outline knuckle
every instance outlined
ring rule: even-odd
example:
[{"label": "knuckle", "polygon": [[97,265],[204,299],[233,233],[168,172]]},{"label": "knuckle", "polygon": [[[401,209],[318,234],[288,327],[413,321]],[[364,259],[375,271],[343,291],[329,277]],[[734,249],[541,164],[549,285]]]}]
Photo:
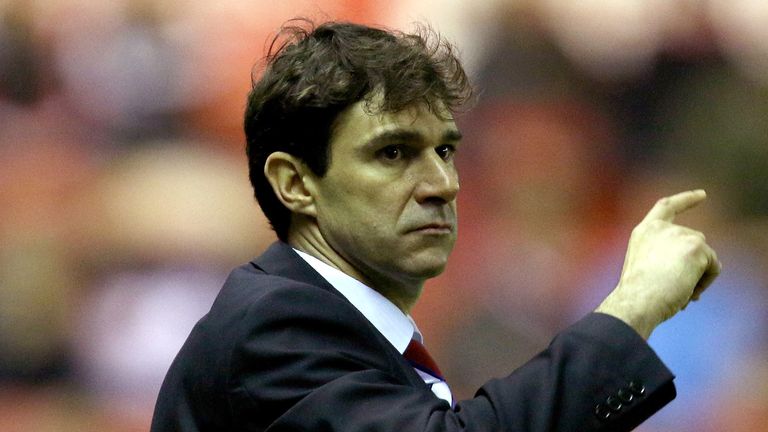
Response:
[{"label": "knuckle", "polygon": [[703,242],[706,242],[706,237],[704,233],[699,231],[694,230],[690,230],[690,235],[691,235],[699,239]]},{"label": "knuckle", "polygon": [[653,220],[652,220],[647,223],[647,229],[651,230],[656,231],[662,230],[667,224],[665,221],[657,219]]},{"label": "knuckle", "polygon": [[704,251],[706,247],[706,243],[700,237],[692,235],[688,235],[684,240],[686,244],[688,249],[693,252],[700,252]]},{"label": "knuckle", "polygon": [[688,239],[682,251],[684,258],[695,264],[699,267],[703,268],[710,264],[710,256],[707,250],[707,246],[702,242],[695,239]]}]

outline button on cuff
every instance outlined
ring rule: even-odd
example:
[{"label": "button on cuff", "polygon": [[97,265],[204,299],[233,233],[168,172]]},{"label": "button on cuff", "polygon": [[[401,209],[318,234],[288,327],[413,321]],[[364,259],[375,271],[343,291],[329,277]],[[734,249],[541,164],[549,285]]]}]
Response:
[{"label": "button on cuff", "polygon": [[630,390],[634,395],[639,396],[643,395],[646,391],[646,389],[644,385],[641,381],[631,381],[628,386]]},{"label": "button on cuff", "polygon": [[631,403],[634,399],[634,395],[630,389],[626,388],[622,388],[620,389],[619,389],[617,394],[619,399],[624,403],[627,404]]},{"label": "button on cuff", "polygon": [[618,398],[613,396],[609,396],[606,400],[606,404],[612,411],[617,412],[621,410],[623,406],[621,402]]},{"label": "button on cuff", "polygon": [[597,404],[594,411],[595,415],[601,420],[607,420],[612,414],[611,410],[605,405],[603,404]]}]

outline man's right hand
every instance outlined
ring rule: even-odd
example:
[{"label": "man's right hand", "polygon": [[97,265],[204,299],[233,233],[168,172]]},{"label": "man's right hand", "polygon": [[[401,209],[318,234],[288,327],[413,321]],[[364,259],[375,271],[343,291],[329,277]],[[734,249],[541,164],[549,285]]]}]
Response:
[{"label": "man's right hand", "polygon": [[707,197],[703,189],[681,193],[659,200],[642,221],[633,231],[630,239],[620,280],[617,286],[595,311],[619,318],[635,329],[640,335],[647,339],[656,326],[673,316],[692,300],[696,300],[720,273],[721,265],[714,250],[708,245],[702,233],[673,223],[677,215],[701,203]]}]

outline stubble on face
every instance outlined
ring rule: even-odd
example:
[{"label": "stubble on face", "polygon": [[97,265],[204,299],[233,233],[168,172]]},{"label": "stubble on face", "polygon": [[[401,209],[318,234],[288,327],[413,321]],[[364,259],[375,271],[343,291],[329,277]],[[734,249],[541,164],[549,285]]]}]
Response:
[{"label": "stubble on face", "polygon": [[455,242],[457,225],[455,196],[458,190],[458,177],[452,159],[460,137],[454,122],[437,116],[425,106],[418,106],[396,113],[374,113],[358,102],[339,117],[331,143],[330,167],[323,177],[313,179],[317,212],[314,222],[316,233],[308,237],[311,241],[312,254],[379,291],[403,309],[417,299],[426,280],[441,273]]}]

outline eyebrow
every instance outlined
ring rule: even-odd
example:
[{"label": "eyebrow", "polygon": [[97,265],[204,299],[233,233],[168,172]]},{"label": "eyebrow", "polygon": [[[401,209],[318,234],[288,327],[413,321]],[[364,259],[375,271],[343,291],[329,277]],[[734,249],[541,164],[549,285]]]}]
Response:
[{"label": "eyebrow", "polygon": [[[391,130],[385,131],[375,136],[366,142],[365,147],[376,147],[388,143],[402,141],[424,141],[424,136],[420,133],[415,131],[402,129]],[[462,138],[462,134],[456,129],[449,129],[444,132],[441,138],[441,142],[459,142]]]}]

